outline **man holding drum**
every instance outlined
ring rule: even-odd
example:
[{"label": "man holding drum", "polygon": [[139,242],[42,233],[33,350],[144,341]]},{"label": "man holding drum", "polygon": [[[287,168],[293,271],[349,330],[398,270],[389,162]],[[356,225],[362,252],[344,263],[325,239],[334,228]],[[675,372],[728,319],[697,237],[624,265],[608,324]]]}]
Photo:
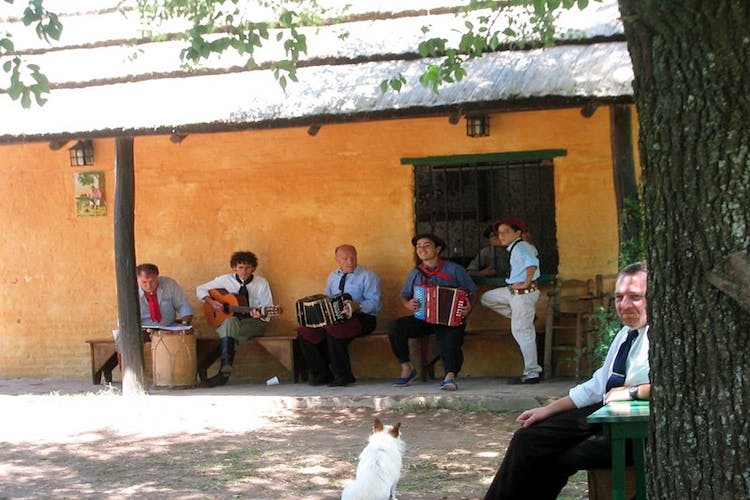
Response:
[{"label": "man holding drum", "polygon": [[477,287],[465,269],[452,261],[443,260],[440,255],[446,245],[443,240],[433,234],[419,234],[410,240],[421,263],[410,272],[400,293],[401,301],[405,308],[414,313],[424,306],[415,297],[415,288],[424,285],[433,285],[460,288],[468,293],[468,300],[460,305],[456,313],[464,319],[456,327],[445,324],[435,324],[411,315],[395,319],[389,326],[389,338],[393,352],[401,364],[401,373],[399,378],[394,382],[393,386],[406,386],[418,375],[410,362],[408,338],[417,338],[435,333],[440,347],[440,358],[444,367],[445,375],[439,387],[444,390],[457,390],[457,385],[455,379],[462,366],[463,360],[462,348],[466,324],[465,319],[469,313],[476,295]]},{"label": "man holding drum", "polygon": [[179,322],[186,325],[192,322],[193,311],[184,292],[174,279],[167,277],[159,276],[159,268],[153,264],[147,263],[136,266],[139,300],[141,327],[169,326]]},{"label": "man holding drum", "polygon": [[211,291],[220,290],[227,294],[227,297],[243,296],[248,312],[238,312],[225,319],[216,329],[220,339],[221,363],[219,373],[206,381],[209,386],[225,385],[229,378],[235,354],[235,343],[243,344],[251,337],[263,336],[270,318],[263,312],[274,307],[270,286],[266,279],[254,274],[258,264],[257,256],[249,251],[237,251],[230,257],[230,266],[235,272],[219,276],[212,280],[196,287],[196,293],[199,300],[217,312],[225,312],[226,304],[211,296]]},{"label": "man holding drum", "polygon": [[328,297],[348,293],[345,303],[347,319],[339,323],[329,324],[315,328],[300,325],[297,329],[301,347],[310,375],[310,384],[316,386],[326,384],[331,387],[341,387],[356,382],[351,369],[348,346],[353,338],[371,333],[376,327],[376,315],[381,307],[381,294],[380,279],[373,271],[358,265],[356,248],[352,245],[344,244],[335,248],[335,259],[340,267],[329,274],[325,292]]}]

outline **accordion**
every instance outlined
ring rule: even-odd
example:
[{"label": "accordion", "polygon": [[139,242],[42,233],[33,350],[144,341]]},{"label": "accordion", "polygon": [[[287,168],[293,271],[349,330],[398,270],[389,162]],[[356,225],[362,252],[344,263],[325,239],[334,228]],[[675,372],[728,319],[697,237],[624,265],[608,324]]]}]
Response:
[{"label": "accordion", "polygon": [[301,298],[296,303],[296,308],[297,320],[299,325],[313,328],[321,327],[327,325],[340,323],[350,318],[350,307],[344,302],[351,299],[350,294],[339,294],[332,297],[320,294]]},{"label": "accordion", "polygon": [[420,308],[413,314],[416,318],[421,319],[429,323],[450,326],[458,326],[463,322],[464,318],[459,313],[468,302],[468,293],[466,289],[435,285],[415,285],[413,291],[414,291],[413,298],[420,302]]}]

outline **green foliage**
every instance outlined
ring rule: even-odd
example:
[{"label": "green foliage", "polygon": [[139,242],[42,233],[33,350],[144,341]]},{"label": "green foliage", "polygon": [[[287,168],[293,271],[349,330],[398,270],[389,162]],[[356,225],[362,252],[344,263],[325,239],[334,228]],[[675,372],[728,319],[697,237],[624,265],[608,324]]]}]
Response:
[{"label": "green foliage", "polygon": [[[629,238],[625,238],[620,242],[619,257],[619,266],[623,267],[632,263],[642,261],[646,259],[644,232],[644,217],[643,208],[640,196],[636,198],[625,198],[620,216],[621,230],[630,225],[636,232]],[[592,358],[591,367],[597,368],[602,365],[610,345],[622,325],[611,300],[607,307],[601,306],[596,306],[592,319],[592,332],[594,336],[593,343],[594,349],[591,354]]]},{"label": "green foliage", "polygon": [[608,349],[622,325],[617,315],[613,304],[609,304],[607,308],[601,305],[597,306],[592,317],[593,334],[594,338],[592,344],[594,347],[591,356],[592,358],[591,365],[594,369],[598,369],[604,363]]},{"label": "green foliage", "polygon": [[[436,93],[442,85],[460,81],[467,75],[464,66],[467,61],[481,57],[487,52],[498,50],[503,43],[511,49],[525,47],[532,44],[548,47],[554,45],[557,34],[555,23],[563,10],[574,8],[585,9],[588,5],[588,0],[510,0],[503,2],[480,0],[471,0],[463,11],[464,15],[480,12],[475,23],[467,20],[457,47],[450,47],[447,40],[443,38],[429,38],[420,43],[418,49],[420,56],[427,58],[438,58],[442,60],[438,63],[430,63],[419,79],[421,84]],[[496,26],[501,17],[508,25],[500,29]],[[523,16],[514,15],[513,8],[525,11]],[[431,29],[426,25],[422,30],[426,36]],[[381,90],[389,87],[381,85]]]},{"label": "green foliage", "polygon": [[83,186],[89,186],[95,184],[98,178],[96,173],[90,172],[79,172],[77,175],[77,182]]},{"label": "green foliage", "polygon": [[619,260],[620,267],[636,262],[646,261],[646,252],[644,228],[644,216],[642,200],[639,192],[638,198],[624,198],[623,207],[620,218],[621,232],[624,232],[626,228],[630,228],[634,233],[630,238],[626,238],[620,243]]},{"label": "green foliage", "polygon": [[[5,36],[0,36],[0,59],[3,71],[9,75],[8,94],[13,100],[20,100],[21,105],[25,108],[29,108],[32,104],[32,97],[39,106],[47,102],[43,95],[49,93],[49,80],[41,73],[38,65],[25,63],[22,58],[14,54],[15,47],[10,34],[6,32]],[[33,26],[38,37],[48,43],[59,40],[62,33],[63,27],[57,15],[44,9],[42,0],[29,0],[23,12],[22,21],[25,26]],[[15,0],[4,0],[9,4],[13,4]]]},{"label": "green foliage", "polygon": [[[307,38],[299,29],[304,26],[318,26],[324,24],[324,16],[332,12],[312,0],[260,0],[257,5],[272,13],[274,18],[259,20],[249,19],[239,0],[138,0],[137,4],[144,29],[144,35],[154,40],[163,35],[157,32],[162,24],[172,19],[186,19],[191,25],[185,32],[173,34],[187,43],[179,55],[185,67],[194,69],[203,61],[215,54],[221,54],[230,49],[246,57],[244,67],[249,68],[259,67],[254,56],[255,50],[272,40],[284,47],[286,58],[272,63],[271,69],[280,86],[285,89],[289,81],[298,81],[296,71],[300,55],[308,53]],[[275,29],[275,36],[270,38]]]},{"label": "green foliage", "polygon": [[384,94],[389,88],[398,92],[400,91],[402,87],[406,84],[406,79],[401,73],[395,77],[390,79],[383,80],[380,84],[380,89]]}]

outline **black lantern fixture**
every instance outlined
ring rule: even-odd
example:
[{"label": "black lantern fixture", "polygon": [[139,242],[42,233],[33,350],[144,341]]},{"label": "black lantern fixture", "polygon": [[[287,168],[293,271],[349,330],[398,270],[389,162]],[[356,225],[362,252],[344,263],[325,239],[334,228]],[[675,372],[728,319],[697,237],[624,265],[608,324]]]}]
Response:
[{"label": "black lantern fixture", "polygon": [[70,166],[80,166],[93,165],[94,161],[94,155],[93,144],[91,140],[79,140],[75,145],[69,148],[70,160]]},{"label": "black lantern fixture", "polygon": [[314,124],[310,125],[307,131],[307,134],[313,137],[317,135],[321,128],[321,124]]},{"label": "black lantern fixture", "polygon": [[484,114],[477,114],[475,115],[467,115],[466,118],[467,131],[466,132],[468,137],[482,137],[490,135],[489,128],[489,117]]}]

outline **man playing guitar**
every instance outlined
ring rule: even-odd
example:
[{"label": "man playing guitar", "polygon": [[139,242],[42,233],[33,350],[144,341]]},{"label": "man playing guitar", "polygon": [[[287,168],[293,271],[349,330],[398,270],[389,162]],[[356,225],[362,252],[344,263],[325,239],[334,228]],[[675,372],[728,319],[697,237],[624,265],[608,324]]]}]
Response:
[{"label": "man playing guitar", "polygon": [[225,385],[229,378],[235,354],[235,345],[245,343],[249,338],[263,335],[270,319],[266,308],[273,309],[273,299],[268,281],[261,276],[253,275],[258,263],[256,255],[249,251],[238,251],[231,256],[230,265],[234,272],[219,276],[212,280],[196,287],[197,296],[207,310],[211,308],[219,314],[226,314],[227,309],[225,303],[216,299],[220,296],[210,292],[217,289],[243,298],[242,302],[248,307],[247,312],[237,312],[227,316],[216,329],[220,339],[221,355],[221,366],[217,375],[208,379],[207,384],[211,386]]}]

